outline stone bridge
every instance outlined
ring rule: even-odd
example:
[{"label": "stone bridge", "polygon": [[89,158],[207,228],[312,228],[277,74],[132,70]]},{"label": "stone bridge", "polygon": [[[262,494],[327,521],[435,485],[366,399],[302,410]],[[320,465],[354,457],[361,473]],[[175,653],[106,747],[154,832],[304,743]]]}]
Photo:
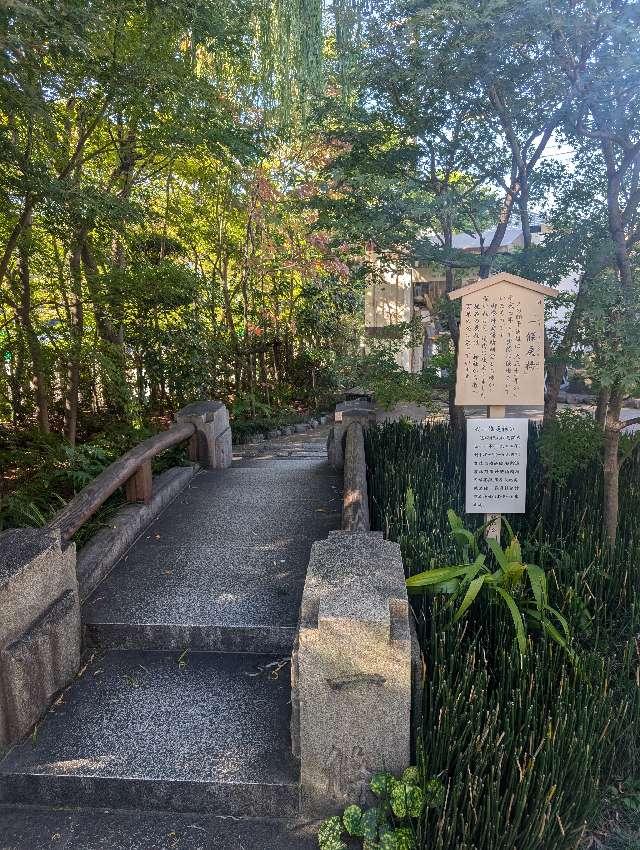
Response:
[{"label": "stone bridge", "polygon": [[[362,428],[372,416],[366,406],[351,405],[339,413],[329,439],[331,464],[326,449],[329,424],[232,451],[227,410],[211,401],[181,410],[172,429],[138,446],[106,470],[44,529],[16,529],[0,535],[0,748],[9,749],[0,765],[0,850],[128,848],[132,850],[259,848],[265,850],[315,847],[316,817],[364,797],[369,776],[381,768],[402,770],[409,762],[410,630],[402,564],[398,547],[369,530]],[[76,554],[73,534],[119,486],[125,488],[128,503]],[[192,464],[152,477],[151,459],[169,446],[188,439]]]}]

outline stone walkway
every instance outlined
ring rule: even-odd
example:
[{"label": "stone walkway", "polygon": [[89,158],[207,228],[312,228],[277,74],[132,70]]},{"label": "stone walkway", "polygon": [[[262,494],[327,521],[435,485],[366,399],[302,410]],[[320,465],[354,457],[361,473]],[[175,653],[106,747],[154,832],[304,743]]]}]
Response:
[{"label": "stone walkway", "polygon": [[298,768],[290,749],[290,656],[311,543],[340,525],[340,481],[326,465],[326,428],[241,447],[227,471],[201,471],[135,543],[83,607],[85,644],[94,648],[86,669],[48,714],[31,739],[13,749],[0,766],[0,850],[108,850],[198,850],[315,848],[314,825],[300,822],[298,814]]}]

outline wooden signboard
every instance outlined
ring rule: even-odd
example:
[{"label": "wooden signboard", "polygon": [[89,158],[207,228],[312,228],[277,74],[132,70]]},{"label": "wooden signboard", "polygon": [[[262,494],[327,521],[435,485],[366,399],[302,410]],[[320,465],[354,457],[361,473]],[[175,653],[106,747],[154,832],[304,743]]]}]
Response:
[{"label": "wooden signboard", "polygon": [[500,273],[449,293],[450,299],[462,298],[456,393],[456,405],[471,405],[501,406],[508,405],[544,405],[544,297],[557,295],[555,289],[506,273]]},{"label": "wooden signboard", "polygon": [[525,513],[528,418],[501,418],[497,419],[469,419],[467,423],[466,492],[466,513],[483,513],[489,515],[501,513]]}]

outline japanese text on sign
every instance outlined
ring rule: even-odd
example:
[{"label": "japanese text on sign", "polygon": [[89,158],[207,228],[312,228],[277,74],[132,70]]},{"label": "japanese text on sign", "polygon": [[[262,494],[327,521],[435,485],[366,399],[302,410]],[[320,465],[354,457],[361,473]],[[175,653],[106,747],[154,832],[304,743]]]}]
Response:
[{"label": "japanese text on sign", "polygon": [[463,297],[461,308],[461,331],[456,398],[456,404],[543,404],[544,396],[544,297],[539,293],[506,283],[501,283]]},{"label": "japanese text on sign", "polygon": [[466,513],[525,513],[528,420],[524,418],[505,418],[501,419],[469,419],[467,425],[466,496]]}]

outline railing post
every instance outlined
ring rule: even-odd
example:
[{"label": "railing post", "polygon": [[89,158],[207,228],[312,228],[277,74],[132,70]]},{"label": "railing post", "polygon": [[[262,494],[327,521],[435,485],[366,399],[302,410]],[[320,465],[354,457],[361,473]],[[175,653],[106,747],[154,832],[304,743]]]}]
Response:
[{"label": "railing post", "polygon": [[195,426],[196,431],[190,442],[189,451],[190,459],[208,468],[227,468],[232,462],[232,442],[228,411],[224,404],[218,401],[192,403],[176,413],[176,422],[181,423],[191,423]]},{"label": "railing post", "polygon": [[132,502],[141,502],[145,504],[149,504],[152,497],[152,482],[153,480],[151,459],[143,462],[136,472],[126,483],[125,488],[127,501]]},{"label": "railing post", "polygon": [[364,398],[348,402],[337,404],[334,416],[334,423],[328,438],[327,449],[329,462],[332,467],[339,470],[343,468],[345,459],[345,452],[346,432],[351,422],[360,422],[364,428],[376,421],[376,411],[373,403]]}]

